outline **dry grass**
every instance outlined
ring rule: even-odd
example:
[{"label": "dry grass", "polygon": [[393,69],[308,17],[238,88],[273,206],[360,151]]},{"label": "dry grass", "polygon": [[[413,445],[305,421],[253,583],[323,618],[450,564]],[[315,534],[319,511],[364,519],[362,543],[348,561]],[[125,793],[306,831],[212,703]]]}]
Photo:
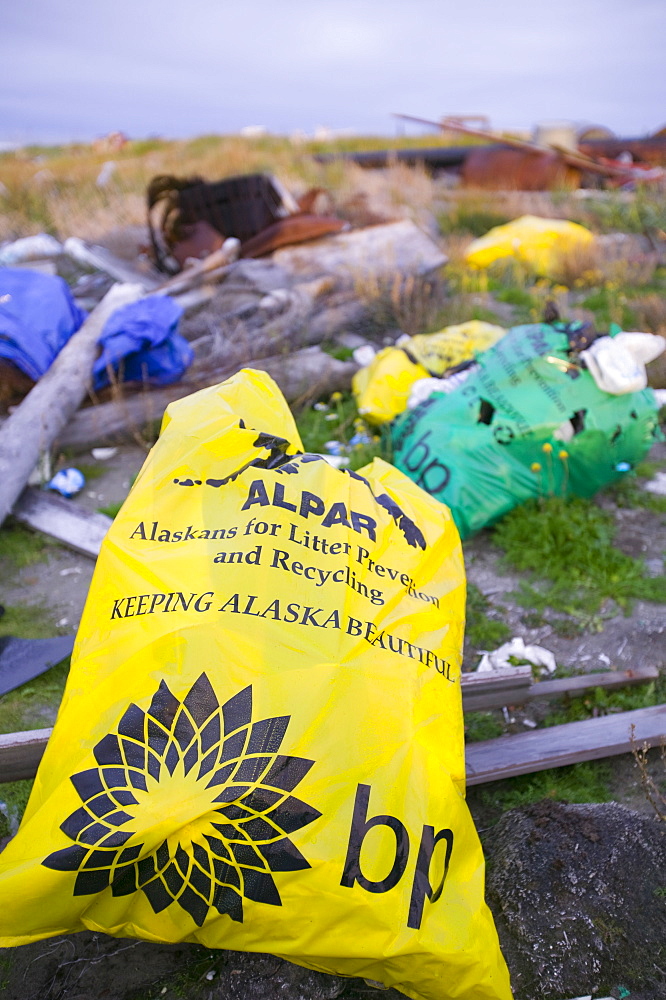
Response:
[{"label": "dry grass", "polygon": [[[0,198],[0,239],[11,239],[45,230],[62,238],[72,235],[94,240],[110,230],[124,225],[138,225],[145,222],[145,190],[152,177],[158,174],[199,175],[210,179],[255,171],[274,172],[297,196],[311,186],[340,188],[348,168],[343,164],[322,165],[285,139],[246,140],[239,137],[199,137],[189,142],[131,143],[123,150],[110,155],[96,152],[89,147],[72,147],[32,158],[20,152],[0,156],[0,176],[5,192]],[[108,184],[101,188],[95,184],[101,168],[111,158],[117,167]]]}]

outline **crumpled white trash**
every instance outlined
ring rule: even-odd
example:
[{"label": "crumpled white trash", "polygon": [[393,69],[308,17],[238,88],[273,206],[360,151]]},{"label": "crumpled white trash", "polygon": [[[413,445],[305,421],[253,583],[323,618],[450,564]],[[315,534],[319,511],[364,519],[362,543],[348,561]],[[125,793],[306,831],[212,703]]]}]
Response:
[{"label": "crumpled white trash", "polygon": [[494,651],[484,652],[476,672],[516,669],[516,665],[509,662],[511,657],[542,668],[542,672],[553,673],[557,665],[553,653],[544,647],[537,645],[526,645],[521,637],[514,637]]}]

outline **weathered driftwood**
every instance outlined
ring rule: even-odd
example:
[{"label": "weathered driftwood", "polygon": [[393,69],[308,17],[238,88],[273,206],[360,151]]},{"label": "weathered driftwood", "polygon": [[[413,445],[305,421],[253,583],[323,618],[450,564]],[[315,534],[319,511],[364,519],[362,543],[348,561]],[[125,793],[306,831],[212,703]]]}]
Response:
[{"label": "weathered driftwood", "polygon": [[83,401],[92,381],[92,368],[97,352],[98,339],[107,320],[118,307],[141,298],[144,289],[139,285],[115,285],[65,346],[49,369],[0,428],[0,525],[5,520],[23,489],[43,450],[49,447],[62,430]]},{"label": "weathered driftwood", "polygon": [[666,739],[666,705],[662,705],[610,715],[471,744],[466,747],[467,784],[473,785],[581,762],[626,753],[632,749],[632,738],[638,746],[654,746]]},{"label": "weathered driftwood", "polygon": [[77,237],[68,237],[63,246],[63,251],[68,257],[76,262],[107,274],[117,282],[123,283],[142,284],[146,290],[156,288],[160,285],[160,277],[145,273],[105,248],[88,243]]},{"label": "weathered driftwood", "polygon": [[[207,373],[201,370],[188,373],[187,380],[168,387],[121,395],[117,400],[80,410],[62,430],[58,438],[59,446],[84,449],[92,445],[135,437],[147,424],[160,419],[169,403],[201,388],[215,384],[229,377],[242,366],[238,364],[211,368]],[[303,401],[349,388],[353,374],[358,369],[355,364],[340,361],[328,355],[315,346],[292,353],[248,361],[245,366],[265,371],[276,381],[288,402]]]},{"label": "weathered driftwood", "polygon": [[397,274],[425,277],[443,266],[448,260],[436,244],[409,219],[343,233],[299,246],[282,248],[274,252],[272,259],[289,273],[302,277],[327,274],[350,286],[370,282],[392,282]]},{"label": "weathered driftwood", "polygon": [[90,512],[80,507],[75,503],[49,492],[44,492],[29,486],[22,493],[12,511],[14,517],[32,529],[50,537],[82,554],[96,558],[102,541],[113,520],[104,514]]},{"label": "weathered driftwood", "polygon": [[[622,754],[631,750],[633,745],[657,746],[666,738],[666,704],[616,714],[471,744],[466,747],[466,773],[469,786],[578,762]],[[45,729],[0,735],[0,783],[33,777],[52,731]]]}]

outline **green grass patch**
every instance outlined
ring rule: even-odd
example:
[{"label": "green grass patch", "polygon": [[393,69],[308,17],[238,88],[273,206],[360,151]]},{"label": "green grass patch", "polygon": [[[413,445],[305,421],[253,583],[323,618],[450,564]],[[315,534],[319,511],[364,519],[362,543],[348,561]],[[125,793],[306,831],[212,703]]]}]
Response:
[{"label": "green grass patch", "polygon": [[661,674],[658,679],[648,684],[612,691],[602,688],[596,688],[578,697],[568,696],[557,703],[542,722],[547,727],[572,722],[581,721],[598,716],[652,707],[666,702],[666,674]]},{"label": "green grass patch", "polygon": [[[361,468],[377,457],[392,462],[392,448],[390,434],[386,428],[379,431],[369,428],[359,415],[353,396],[334,393],[327,404],[319,403],[304,409],[296,416],[296,423],[306,452],[327,454],[326,442],[337,441],[341,446],[341,454],[349,458],[348,469],[355,470]],[[359,435],[370,440],[355,440]]]},{"label": "green grass patch", "polygon": [[119,501],[112,502],[102,507],[97,508],[97,511],[113,519],[117,516],[124,503],[124,499]]},{"label": "green grass patch", "polygon": [[104,475],[107,470],[103,465],[90,463],[79,463],[75,466],[82,474],[86,481],[98,479]]},{"label": "green grass patch", "polygon": [[643,489],[637,480],[640,466],[638,467],[635,475],[628,475],[608,488],[605,492],[609,495],[617,506],[623,508],[639,508],[649,510],[658,514],[666,514],[666,496],[649,492]]},{"label": "green grass patch", "polygon": [[18,732],[33,729],[52,727],[62,697],[69,669],[69,657],[60,663],[26,684],[0,697],[0,733]]},{"label": "green grass patch", "polygon": [[475,585],[470,583],[467,588],[466,615],[466,624],[465,637],[469,644],[476,649],[495,649],[510,637],[510,629],[504,622],[489,617],[490,603],[482,592]]},{"label": "green grass patch", "polygon": [[533,295],[527,289],[518,287],[508,287],[495,292],[495,296],[497,300],[505,303],[526,308],[538,308],[539,304]]},{"label": "green grass patch", "polygon": [[32,605],[6,606],[4,613],[0,618],[0,637],[11,636],[19,638],[47,638],[57,634],[57,629],[54,623],[52,615],[46,607],[40,604],[30,604]]},{"label": "green grass patch", "polygon": [[[634,599],[666,603],[666,578],[648,578],[643,563],[621,552],[613,546],[614,526],[612,516],[588,500],[576,497],[569,498],[551,497],[528,502],[506,515],[493,530],[493,541],[504,553],[505,564],[528,573],[528,580],[515,597],[519,602],[540,612],[549,607],[578,619],[597,614],[607,600],[612,600],[628,613]],[[531,584],[538,579],[543,581],[538,588]]]},{"label": "green grass patch", "polygon": [[485,825],[495,823],[505,811],[510,809],[528,805],[546,798],[572,803],[608,802],[612,796],[610,783],[612,775],[611,765],[605,761],[589,761],[508,779],[469,789],[467,794],[469,805],[476,819]]},{"label": "green grass patch", "polygon": [[34,779],[28,779],[0,784],[0,836],[15,835],[28,802]]},{"label": "green grass patch", "polygon": [[453,206],[449,212],[439,214],[437,220],[440,231],[444,234],[469,234],[476,238],[484,235],[491,229],[497,226],[506,224],[511,221],[511,217],[478,205],[471,206],[461,202]]},{"label": "green grass patch", "polygon": [[596,322],[598,327],[606,327],[613,323],[617,323],[623,329],[634,329],[637,325],[636,314],[629,299],[634,293],[632,289],[622,289],[607,285],[594,291],[581,302],[582,307],[594,313]]},{"label": "green grass patch", "polygon": [[46,550],[49,544],[43,535],[32,532],[11,518],[0,528],[0,562],[6,561],[12,569],[19,569],[39,561],[46,557]]},{"label": "green grass patch", "polygon": [[495,738],[503,735],[504,731],[503,725],[495,715],[489,712],[466,712],[464,716],[465,742],[469,743],[482,741]]}]

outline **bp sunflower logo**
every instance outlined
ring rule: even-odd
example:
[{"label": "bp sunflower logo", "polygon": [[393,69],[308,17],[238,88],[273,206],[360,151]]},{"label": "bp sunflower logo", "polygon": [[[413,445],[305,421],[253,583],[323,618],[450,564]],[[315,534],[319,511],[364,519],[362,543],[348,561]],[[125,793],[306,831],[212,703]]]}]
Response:
[{"label": "bp sunflower logo", "polygon": [[290,719],[289,715],[252,722],[252,689],[249,685],[221,706],[204,672],[181,702],[162,681],[146,711],[131,703],[114,731],[103,738],[93,749],[97,766],[70,777],[82,803],[60,826],[74,844],[49,855],[41,864],[59,871],[76,873],[73,895],[93,895],[109,887],[116,898],[142,891],[156,914],[176,902],[201,927],[212,908],[236,921],[243,921],[243,898],[278,907],[282,902],[272,873],[302,870],[311,866],[287,836],[316,820],[322,813],[290,794],[312,767],[313,760],[278,754]]}]

